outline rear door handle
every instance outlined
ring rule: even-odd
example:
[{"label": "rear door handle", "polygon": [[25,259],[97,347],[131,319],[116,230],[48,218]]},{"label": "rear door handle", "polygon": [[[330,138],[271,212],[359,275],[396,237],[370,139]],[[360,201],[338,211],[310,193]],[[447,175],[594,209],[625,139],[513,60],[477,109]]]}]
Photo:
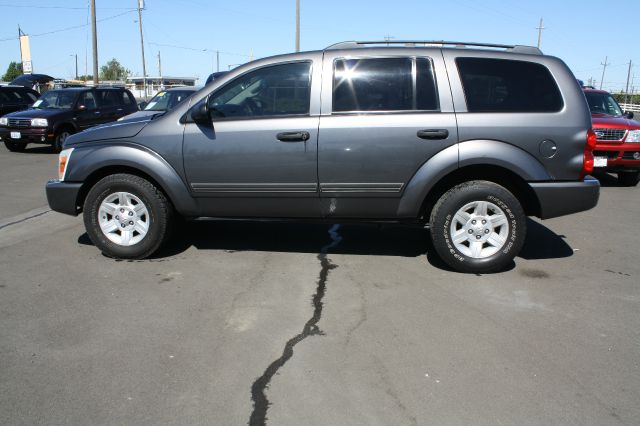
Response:
[{"label": "rear door handle", "polygon": [[310,138],[310,134],[304,130],[299,132],[284,132],[276,134],[277,139],[283,142],[294,142],[305,141]]},{"label": "rear door handle", "polygon": [[419,130],[417,133],[418,138],[430,140],[442,139],[446,139],[449,135],[448,130],[444,129],[427,129],[423,130]]}]

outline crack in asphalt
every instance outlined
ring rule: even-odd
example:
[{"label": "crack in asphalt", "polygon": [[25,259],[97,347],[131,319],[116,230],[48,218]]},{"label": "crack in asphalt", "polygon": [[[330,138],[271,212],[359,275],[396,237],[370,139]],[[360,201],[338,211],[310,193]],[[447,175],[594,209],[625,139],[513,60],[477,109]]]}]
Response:
[{"label": "crack in asphalt", "polygon": [[30,216],[11,222],[0,226],[0,230],[13,225],[24,222],[33,218],[41,216],[52,211],[53,210],[45,210],[47,211],[40,212]]},{"label": "crack in asphalt", "polygon": [[253,405],[253,410],[248,424],[251,426],[257,426],[266,425],[268,408],[271,404],[266,395],[266,390],[269,386],[271,380],[279,370],[292,358],[294,347],[308,337],[323,334],[317,325],[321,318],[323,307],[323,299],[326,292],[326,288],[329,272],[338,267],[327,258],[328,251],[340,243],[342,239],[338,232],[340,225],[336,224],[330,228],[328,232],[331,238],[331,242],[321,248],[320,252],[317,257],[321,265],[316,291],[312,298],[313,314],[305,324],[301,333],[288,340],[283,350],[282,355],[271,363],[265,370],[261,376],[256,379],[252,385],[251,390]]}]

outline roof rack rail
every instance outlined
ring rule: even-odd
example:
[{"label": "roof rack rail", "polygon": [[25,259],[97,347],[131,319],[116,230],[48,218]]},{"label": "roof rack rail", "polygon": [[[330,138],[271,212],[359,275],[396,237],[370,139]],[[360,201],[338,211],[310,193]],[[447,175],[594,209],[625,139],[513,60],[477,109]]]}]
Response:
[{"label": "roof rack rail", "polygon": [[495,44],[489,43],[464,42],[437,40],[385,40],[383,41],[349,41],[337,43],[329,46],[324,50],[331,50],[364,47],[368,45],[377,45],[414,47],[422,45],[422,46],[455,47],[461,48],[472,47],[481,47],[493,49],[502,49],[516,53],[534,54],[543,55],[540,49],[532,46],[514,45]]}]

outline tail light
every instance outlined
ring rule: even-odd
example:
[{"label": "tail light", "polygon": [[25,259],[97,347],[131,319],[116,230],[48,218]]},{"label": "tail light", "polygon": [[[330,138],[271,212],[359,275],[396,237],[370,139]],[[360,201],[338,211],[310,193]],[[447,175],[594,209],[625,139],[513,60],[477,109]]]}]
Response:
[{"label": "tail light", "polygon": [[581,179],[593,172],[594,166],[594,160],[593,151],[596,147],[597,137],[593,129],[589,129],[587,133],[587,139],[584,152],[583,159],[583,167],[580,178]]}]

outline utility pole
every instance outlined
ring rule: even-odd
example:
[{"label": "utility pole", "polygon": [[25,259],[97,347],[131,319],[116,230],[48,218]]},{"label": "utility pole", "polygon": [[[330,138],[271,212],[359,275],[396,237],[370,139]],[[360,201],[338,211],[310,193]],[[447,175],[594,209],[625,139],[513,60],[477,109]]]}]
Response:
[{"label": "utility pole", "polygon": [[300,51],[300,0],[296,0],[296,30],[295,51],[298,52]]},{"label": "utility pole", "polygon": [[98,72],[99,74],[98,65],[97,37],[96,17],[96,13],[95,0],[90,0],[90,5],[92,28],[92,34],[93,56],[93,82],[94,86],[98,86]]},{"label": "utility pole", "polygon": [[158,61],[158,66],[160,82],[160,87],[163,88],[164,88],[164,86],[162,77],[161,58],[161,54],[159,50],[157,55]]},{"label": "utility pole", "polygon": [[630,60],[628,65],[628,72],[626,84],[625,93],[625,103],[629,103],[628,97],[629,91],[629,85],[631,73],[632,63],[632,61]]},{"label": "utility pole", "polygon": [[75,79],[78,80],[78,56],[79,55],[75,54]]},{"label": "utility pole", "polygon": [[609,64],[610,65],[607,61],[608,60],[608,56],[605,57],[605,62],[600,64],[603,66],[603,70],[601,79],[599,89],[602,89],[604,79],[606,68]]},{"label": "utility pole", "polygon": [[543,25],[543,18],[540,18],[539,26],[536,28],[538,31],[538,37],[537,46],[539,50],[541,46],[541,38],[542,32],[545,28]]},{"label": "utility pole", "polygon": [[220,71],[219,64],[219,50],[216,50],[216,72],[219,72]]},{"label": "utility pole", "polygon": [[[144,44],[142,24],[142,18],[141,11],[144,6],[144,0],[137,0],[138,6],[138,11],[139,21],[138,19],[139,26],[141,46],[142,57],[143,77],[144,99],[147,100],[147,84],[146,80],[147,76],[146,71],[146,67],[144,49]],[[94,1],[96,0],[91,0]]]}]

